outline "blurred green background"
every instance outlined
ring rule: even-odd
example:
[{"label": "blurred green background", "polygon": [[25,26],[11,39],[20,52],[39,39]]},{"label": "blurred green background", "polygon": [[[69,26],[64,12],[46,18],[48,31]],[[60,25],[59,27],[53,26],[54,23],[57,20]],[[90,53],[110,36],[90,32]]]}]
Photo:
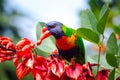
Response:
[{"label": "blurred green background", "polygon": [[[26,11],[19,11],[19,9],[12,8],[9,4],[10,1],[6,0],[0,0],[0,36],[8,36],[12,38],[14,42],[15,43],[21,39],[21,38],[25,36],[24,34],[24,36],[19,33],[22,33],[28,35],[30,35],[30,37],[26,36],[27,37],[34,41],[36,41],[35,36],[31,36],[30,34],[35,34],[34,32],[29,34],[29,33],[27,34],[23,32],[20,32],[20,29],[23,28],[28,32],[29,32],[28,28],[25,28],[25,26],[20,28],[20,24],[24,25],[23,19],[19,19],[25,17],[25,19],[27,19],[31,20],[36,21],[32,16],[28,16],[30,15],[24,12]],[[103,4],[106,3],[110,4],[110,10],[111,8],[110,12],[109,17],[107,21],[106,30],[106,36],[110,34],[110,32],[114,30],[116,33],[120,35],[120,0],[85,0],[86,3],[88,7],[89,8],[93,11],[97,18],[98,18],[98,16],[100,12],[100,10]],[[0,80],[18,80],[15,73],[15,67],[11,61],[5,61],[7,62],[0,63]],[[92,49],[89,48],[92,46],[94,45],[88,45],[86,44],[88,43],[84,43],[87,45],[86,48],[86,53],[94,53],[96,52]],[[31,74],[27,76],[22,80],[33,80],[32,76],[31,75]],[[75,11],[79,14],[74,14],[78,16],[78,19],[80,19],[80,11],[82,11],[78,9]],[[80,22],[78,22],[75,24],[80,26]],[[68,16],[60,16],[63,17],[63,18]],[[31,23],[29,22],[31,21],[27,22],[25,23]],[[34,24],[35,26],[33,27],[35,27],[37,23],[35,24]],[[63,6],[67,6],[67,2],[66,5]],[[49,14],[48,12],[46,15]],[[42,2],[42,0],[41,0],[41,4]],[[28,26],[31,24],[27,25]],[[27,4],[29,4],[28,2]],[[59,5],[58,3],[57,5]],[[39,21],[41,21],[40,19]],[[11,2],[12,4],[12,1]],[[63,2],[64,4],[64,1]],[[31,5],[32,7],[32,4]],[[38,9],[39,11],[39,8]]]}]

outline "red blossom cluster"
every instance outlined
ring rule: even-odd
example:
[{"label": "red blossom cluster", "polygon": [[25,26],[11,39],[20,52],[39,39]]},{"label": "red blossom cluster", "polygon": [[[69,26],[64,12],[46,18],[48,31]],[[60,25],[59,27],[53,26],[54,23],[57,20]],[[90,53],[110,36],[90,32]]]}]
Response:
[{"label": "red blossom cluster", "polygon": [[[93,64],[87,63],[82,65],[78,63],[74,63],[73,61],[69,63],[69,64],[65,62],[66,61],[62,59],[58,59],[60,58],[55,56],[50,56],[47,58],[40,56],[35,53],[36,51],[35,52],[36,47],[34,43],[28,39],[25,38],[20,41],[15,45],[13,43],[11,39],[7,37],[0,37],[0,62],[2,62],[6,60],[13,60],[14,63],[16,67],[16,74],[19,80],[23,80],[21,79],[30,73],[32,73],[34,80],[56,80],[54,79],[61,80],[97,80],[108,80],[109,71],[108,69],[104,69],[98,72],[97,76],[95,76],[92,72],[92,68]],[[57,52],[58,51],[53,51],[52,54],[56,54]]]},{"label": "red blossom cluster", "polygon": [[12,41],[13,40],[8,37],[4,37],[0,36],[0,62],[2,62],[8,60],[12,60],[13,58],[13,56],[15,53],[16,52],[15,47]]}]

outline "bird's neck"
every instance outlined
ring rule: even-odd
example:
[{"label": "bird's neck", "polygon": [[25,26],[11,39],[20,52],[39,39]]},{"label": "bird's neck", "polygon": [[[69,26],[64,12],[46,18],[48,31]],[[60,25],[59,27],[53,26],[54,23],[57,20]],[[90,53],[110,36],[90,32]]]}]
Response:
[{"label": "bird's neck", "polygon": [[76,46],[76,35],[72,34],[74,35],[71,35],[71,37],[63,36],[59,39],[56,39],[56,46],[61,50],[68,50]]}]

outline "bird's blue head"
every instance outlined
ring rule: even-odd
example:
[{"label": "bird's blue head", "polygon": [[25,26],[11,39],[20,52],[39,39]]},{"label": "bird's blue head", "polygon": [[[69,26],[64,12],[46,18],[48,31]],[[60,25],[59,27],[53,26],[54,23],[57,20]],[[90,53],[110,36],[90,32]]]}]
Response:
[{"label": "bird's blue head", "polygon": [[45,26],[50,32],[51,34],[52,35],[57,39],[61,38],[64,34],[62,30],[62,26],[63,24],[59,22],[55,21],[53,21],[46,23]]}]

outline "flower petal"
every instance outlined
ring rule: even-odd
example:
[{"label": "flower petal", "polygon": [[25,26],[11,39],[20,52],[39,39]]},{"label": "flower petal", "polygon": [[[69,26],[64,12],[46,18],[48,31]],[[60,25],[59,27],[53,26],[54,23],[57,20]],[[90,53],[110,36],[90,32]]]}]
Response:
[{"label": "flower petal", "polygon": [[79,76],[82,75],[82,66],[79,64],[78,63],[68,66],[67,70],[66,71],[67,76],[68,76],[74,79],[78,79]]},{"label": "flower petal", "polygon": [[64,73],[65,69],[65,62],[64,61],[57,58],[53,58],[53,59],[48,65],[49,68],[50,66],[50,69],[53,73],[54,74],[59,77],[62,77],[60,76]]},{"label": "flower petal", "polygon": [[36,56],[38,57],[35,59],[34,67],[42,71],[46,71],[47,69],[47,61],[44,57],[40,56]]},{"label": "flower petal", "polygon": [[117,78],[116,80],[120,80],[120,76],[118,77]]},{"label": "flower petal", "polygon": [[99,71],[97,75],[97,80],[108,80],[109,69],[108,71],[108,69],[104,69],[100,71]]},{"label": "flower petal", "polygon": [[20,78],[20,80],[30,72],[30,69],[25,66],[24,63],[25,62],[23,62],[19,64],[16,69],[16,74],[18,78],[19,80]]},{"label": "flower petal", "polygon": [[33,70],[32,68],[32,74],[35,79],[36,80],[44,80],[45,75],[46,77],[46,72],[42,71],[41,71],[38,69],[34,68]]}]

